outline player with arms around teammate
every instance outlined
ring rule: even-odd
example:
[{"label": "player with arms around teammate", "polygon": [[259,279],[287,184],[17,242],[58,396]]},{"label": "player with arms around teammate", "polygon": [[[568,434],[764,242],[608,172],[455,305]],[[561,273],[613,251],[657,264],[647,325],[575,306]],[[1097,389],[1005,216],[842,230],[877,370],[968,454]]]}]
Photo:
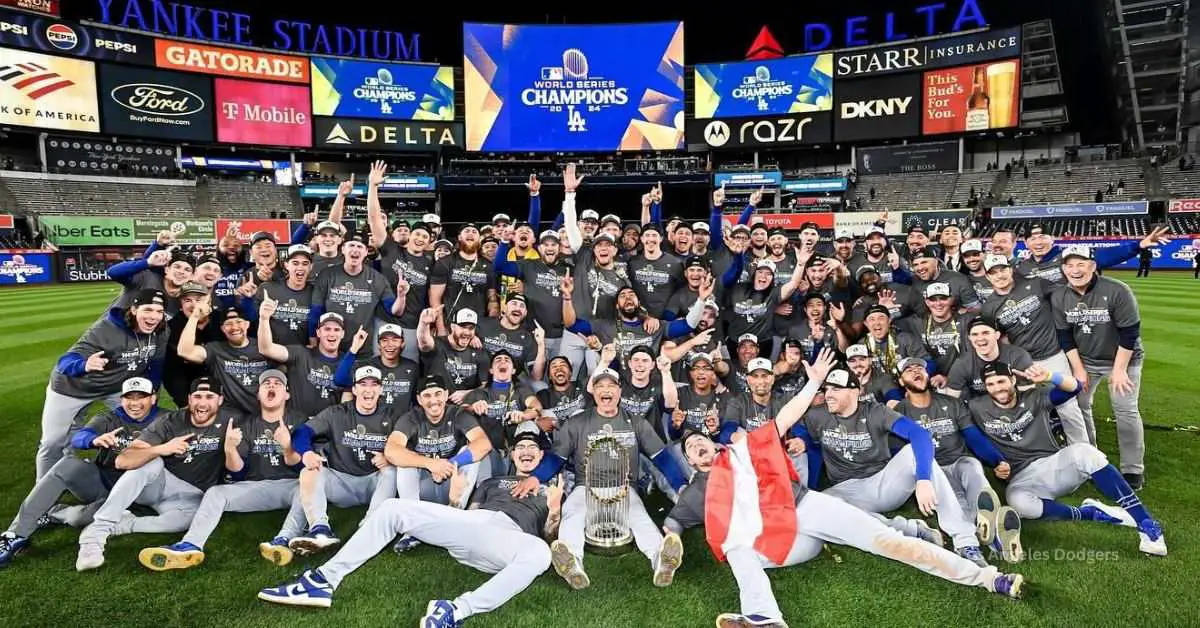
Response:
[{"label": "player with arms around teammate", "polygon": [[[984,366],[981,374],[987,387],[987,396],[974,399],[969,404],[973,421],[994,444],[999,456],[982,460],[993,467],[998,478],[1007,481],[1006,500],[1022,518],[1071,521],[1088,520],[1137,528],[1141,552],[1154,555],[1166,555],[1167,550],[1161,524],[1152,517],[1128,483],[1100,450],[1088,443],[1076,443],[1062,448],[1052,430],[1051,409],[1066,397],[1078,394],[1084,386],[1071,375],[1051,372],[1036,366],[1020,372],[1001,361]],[[1119,508],[1086,498],[1080,507],[1066,505],[1054,499],[1073,492],[1090,479],[1101,493],[1117,502]],[[1036,388],[1020,392],[1016,386],[1016,374],[1036,383],[1052,383],[1052,389]]]},{"label": "player with arms around teammate", "polygon": [[[664,521],[664,530],[677,534],[690,527],[705,526],[708,543],[719,560],[727,560],[738,584],[741,612],[718,615],[717,628],[787,627],[764,569],[795,565],[816,558],[825,542],[843,544],[910,565],[955,583],[981,587],[1007,597],[1020,598],[1023,586],[1022,576],[1001,574],[995,567],[983,567],[942,548],[905,537],[868,514],[833,496],[807,489],[789,463],[781,439],[787,437],[809,407],[825,377],[850,377],[845,370],[831,372],[834,353],[824,348],[812,364],[804,363],[809,382],[772,420],[748,433],[740,429],[731,436],[731,445],[721,452],[710,438],[698,432],[688,432],[683,441],[688,463],[699,471]],[[757,503],[757,507],[745,507],[746,502]]]},{"label": "player with arms around teammate", "polygon": [[126,378],[146,376],[155,387],[162,381],[161,365],[166,354],[168,334],[165,323],[165,297],[161,290],[141,290],[132,297],[130,308],[111,308],[106,316],[95,322],[58,361],[51,373],[46,391],[41,421],[42,432],[36,460],[36,479],[43,477],[62,456],[67,445],[70,427],[83,410],[94,401],[112,398],[114,405]]},{"label": "player with arms around teammate", "polygon": [[[235,448],[242,434],[234,425],[237,414],[223,407],[220,383],[205,376],[192,382],[188,408],[162,414],[120,453],[115,462],[115,467],[126,471],[113,485],[104,503],[95,514],[93,522],[82,531],[79,538],[80,549],[76,564],[77,571],[96,569],[104,564],[104,547],[109,536],[132,533],[177,532],[186,529],[191,522],[205,491],[219,483],[225,472],[236,472],[242,465]],[[153,508],[158,516],[135,517],[126,510],[135,502]]]},{"label": "player with arms around teammate", "polygon": [[[0,535],[0,567],[5,566],[30,545],[30,538],[44,519],[80,527],[91,522],[92,516],[122,472],[115,465],[116,458],[159,414],[156,392],[148,379],[137,377],[125,380],[122,385],[120,406],[93,417],[88,423],[73,433],[70,440],[71,446],[76,451],[97,450],[96,459],[91,461],[71,456],[62,457],[35,485],[23,502],[8,529]],[[70,492],[83,505],[63,506],[51,513],[63,492]]]},{"label": "player with arms around teammate", "polygon": [[[271,368],[271,364],[259,350],[256,342],[252,342],[248,334],[249,322],[237,309],[231,308],[213,314],[210,296],[195,305],[181,334],[177,349],[179,357],[191,363],[205,365],[210,375],[220,383],[226,403],[240,413],[253,413],[257,405],[257,379],[260,373]],[[223,342],[198,343],[198,323],[211,315],[218,321],[225,338]]]},{"label": "player with arms around teammate", "polygon": [[[293,606],[330,607],[334,592],[346,577],[373,557],[397,535],[409,535],[425,543],[446,548],[458,562],[493,575],[485,584],[452,600],[431,600],[419,625],[424,628],[454,628],[470,616],[493,611],[521,592],[550,566],[551,558],[545,539],[554,538],[560,519],[562,493],[561,480],[518,498],[511,491],[534,471],[544,456],[538,445],[538,428],[530,421],[518,427],[510,455],[516,474],[489,479],[476,489],[466,510],[438,504],[395,499],[389,500],[364,520],[359,530],[326,565],[306,571],[295,581],[261,590],[258,599]],[[450,479],[452,504],[472,488],[464,473],[453,472]]]},{"label": "player with arms around teammate", "polygon": [[[230,431],[225,446],[236,451],[236,459],[231,456],[227,464],[234,482],[213,486],[207,490],[182,541],[169,546],[144,548],[139,554],[139,562],[148,569],[160,571],[198,566],[205,560],[204,546],[226,512],[261,512],[289,508],[297,489],[300,458],[291,448],[291,430],[304,422],[306,416],[286,407],[289,398],[286,375],[272,368],[259,376],[259,411],[239,421],[239,427]],[[241,468],[234,468],[240,460]]]}]

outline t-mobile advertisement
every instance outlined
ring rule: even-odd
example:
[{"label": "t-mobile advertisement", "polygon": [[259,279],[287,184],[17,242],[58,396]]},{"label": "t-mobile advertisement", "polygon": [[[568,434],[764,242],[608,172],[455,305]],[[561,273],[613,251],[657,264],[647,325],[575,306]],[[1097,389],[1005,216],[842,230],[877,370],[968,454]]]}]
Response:
[{"label": "t-mobile advertisement", "polygon": [[924,101],[922,131],[926,135],[949,133],[984,131],[1018,126],[1020,110],[1019,90],[1020,82],[1020,62],[1016,59],[926,72],[923,79],[923,95]]},{"label": "t-mobile advertisement", "polygon": [[298,147],[312,147],[311,102],[308,87],[274,84],[228,79],[214,79],[218,141],[239,144]]}]

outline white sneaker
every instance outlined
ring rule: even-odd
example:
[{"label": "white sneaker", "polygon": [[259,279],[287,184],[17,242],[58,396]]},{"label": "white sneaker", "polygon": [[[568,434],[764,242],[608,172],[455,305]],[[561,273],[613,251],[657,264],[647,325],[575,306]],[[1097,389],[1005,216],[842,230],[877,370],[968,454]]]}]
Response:
[{"label": "white sneaker", "polygon": [[674,574],[681,564],[683,556],[683,547],[680,537],[676,534],[672,533],[665,535],[654,563],[654,573],[653,582],[655,586],[662,587],[669,586],[673,581]]},{"label": "white sneaker", "polygon": [[1091,498],[1086,498],[1081,504],[1082,507],[1091,506],[1103,512],[1109,516],[1120,521],[1120,525],[1127,527],[1137,528],[1137,524],[1129,513],[1125,509],[1118,506],[1109,505]]},{"label": "white sneaker", "polygon": [[102,545],[94,543],[81,544],[76,563],[76,569],[80,572],[99,568],[104,564],[105,560]]}]

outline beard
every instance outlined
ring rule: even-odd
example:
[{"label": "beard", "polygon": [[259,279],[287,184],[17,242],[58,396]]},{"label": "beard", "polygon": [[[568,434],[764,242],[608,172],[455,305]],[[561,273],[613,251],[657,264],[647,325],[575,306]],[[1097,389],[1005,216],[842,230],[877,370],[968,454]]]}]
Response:
[{"label": "beard", "polygon": [[903,384],[904,388],[908,391],[916,393],[924,393],[930,391],[928,379],[923,384],[919,386],[914,382],[905,381]]},{"label": "beard", "polygon": [[479,252],[481,247],[480,241],[459,241],[459,251],[468,254],[475,254]]}]

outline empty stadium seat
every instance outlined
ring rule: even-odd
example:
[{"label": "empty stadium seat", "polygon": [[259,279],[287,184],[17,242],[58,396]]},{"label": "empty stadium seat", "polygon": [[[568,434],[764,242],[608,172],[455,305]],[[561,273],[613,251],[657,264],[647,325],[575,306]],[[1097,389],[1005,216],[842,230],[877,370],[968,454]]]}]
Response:
[{"label": "empty stadium seat", "polygon": [[1124,160],[1072,164],[1071,176],[1065,176],[1065,165],[1057,164],[1029,167],[1030,173],[1029,179],[1024,177],[1021,168],[1015,168],[1003,194],[1004,198],[1012,196],[1016,205],[1068,203],[1076,202],[1087,203],[1094,202],[1097,190],[1106,190],[1110,182],[1114,185],[1123,179],[1125,186],[1123,195],[1105,195],[1104,201],[1140,200],[1145,198],[1146,191],[1142,165],[1138,160]]},{"label": "empty stadium seat", "polygon": [[11,193],[17,205],[18,213],[59,214],[185,216],[195,215],[195,185],[194,181],[154,179],[141,182],[134,177],[117,182],[108,177],[68,176],[45,177],[39,173],[32,177],[22,176],[18,173],[4,172],[2,182]]},{"label": "empty stadium seat", "polygon": [[269,183],[239,181],[211,180],[204,184],[207,188],[209,211],[213,216],[247,218],[274,216],[281,211],[287,212],[289,217],[298,218],[303,214],[303,205],[298,193],[292,188]]}]

